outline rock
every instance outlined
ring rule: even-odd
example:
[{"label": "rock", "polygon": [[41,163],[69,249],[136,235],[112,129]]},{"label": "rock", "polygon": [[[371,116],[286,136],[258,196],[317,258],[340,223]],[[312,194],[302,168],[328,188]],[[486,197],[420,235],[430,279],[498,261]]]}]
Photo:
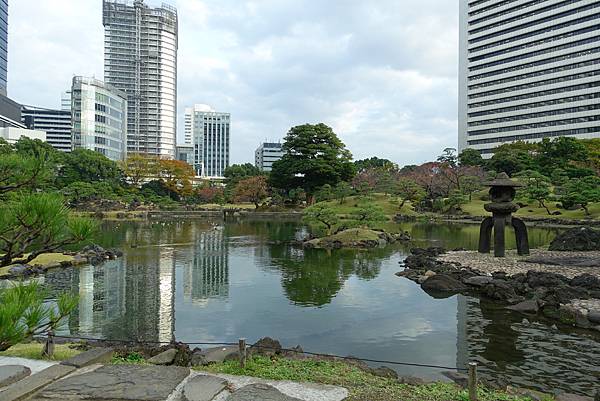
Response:
[{"label": "rock", "polygon": [[196,376],[190,379],[185,385],[183,391],[183,399],[186,401],[211,401],[220,393],[227,388],[228,382],[224,379],[212,376],[200,375],[202,376]]},{"label": "rock", "polygon": [[592,310],[594,311],[590,311],[587,315],[587,319],[591,322],[595,324],[600,324],[600,311]]},{"label": "rock", "polygon": [[600,279],[596,276],[589,274],[583,274],[573,278],[570,282],[570,285],[576,287],[582,287],[588,289],[600,289]]},{"label": "rock", "polygon": [[169,349],[147,360],[148,363],[155,365],[171,365],[175,359],[178,353],[177,349]]},{"label": "rock", "polygon": [[97,347],[86,351],[79,354],[60,363],[63,365],[72,366],[80,368],[100,363],[107,363],[111,361],[113,356],[114,352],[112,348],[103,348]]},{"label": "rock", "polygon": [[239,351],[237,346],[227,346],[229,347],[224,347],[210,348],[202,351],[201,354],[204,358],[206,364],[219,363],[223,362],[229,358],[239,358]]},{"label": "rock", "polygon": [[227,401],[300,401],[302,400],[285,395],[275,388],[271,386],[263,384],[255,384],[246,386],[235,392],[227,398]]},{"label": "rock", "polygon": [[561,394],[556,397],[556,401],[594,401],[594,399],[590,397],[582,396],[574,394],[566,393],[562,393],[564,394]]},{"label": "rock", "polygon": [[203,354],[201,350],[197,350],[199,351],[194,351],[191,357],[190,363],[192,367],[201,366],[206,366],[209,364]]},{"label": "rock", "polygon": [[382,367],[370,369],[370,373],[374,375],[379,377],[397,380],[398,376],[397,372],[390,368],[384,366],[380,366]]},{"label": "rock", "polygon": [[401,384],[409,385],[413,386],[417,386],[421,385],[426,384],[426,381],[420,378],[409,376],[400,376],[397,381]]},{"label": "rock", "polygon": [[428,278],[422,285],[422,289],[427,292],[450,292],[455,293],[467,290],[467,288],[464,284],[453,277],[445,274],[435,274],[437,275]]},{"label": "rock", "polygon": [[506,309],[523,313],[529,313],[536,314],[539,310],[539,306],[537,301],[535,300],[527,300],[511,306],[506,307]]},{"label": "rock", "polygon": [[271,356],[278,354],[281,354],[282,348],[280,342],[269,337],[266,337],[261,339],[257,342],[250,348],[250,352],[254,355]]},{"label": "rock", "polygon": [[504,280],[494,279],[488,284],[484,287],[484,292],[487,297],[494,299],[504,301],[512,301],[518,299],[518,297],[513,288],[508,282]]},{"label": "rock", "polygon": [[475,277],[470,277],[463,280],[465,284],[478,287],[482,287],[492,282],[493,278],[489,276],[473,276]]},{"label": "rock", "polygon": [[451,380],[458,385],[463,388],[467,388],[468,384],[468,375],[466,374],[461,373],[453,371],[445,371],[447,372],[442,372],[443,375]]},{"label": "rock", "polygon": [[26,265],[13,265],[15,266],[11,266],[8,270],[8,273],[12,275],[17,276],[26,274],[30,266]]},{"label": "rock", "polygon": [[553,273],[540,272],[536,271],[528,271],[527,276],[527,282],[531,288],[535,288],[542,287],[551,288],[561,286],[568,284],[569,280],[565,277],[561,275]]},{"label": "rock", "polygon": [[561,234],[559,234],[551,244],[549,248],[550,251],[595,251],[600,250],[600,231],[598,231],[588,227],[581,227],[569,230]]},{"label": "rock", "polygon": [[424,276],[428,278],[436,275],[437,273],[430,270],[426,271],[428,272],[425,272]]},{"label": "rock", "polygon": [[27,377],[31,374],[31,370],[27,367],[19,365],[6,365],[4,366],[0,366],[0,388],[5,387]]}]

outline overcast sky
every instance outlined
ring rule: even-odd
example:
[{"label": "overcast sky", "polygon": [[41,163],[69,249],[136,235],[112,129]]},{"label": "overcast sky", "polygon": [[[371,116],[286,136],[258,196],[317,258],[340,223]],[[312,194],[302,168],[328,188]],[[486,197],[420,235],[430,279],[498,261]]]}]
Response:
[{"label": "overcast sky", "polygon": [[[263,140],[280,141],[290,127],[298,124],[323,122],[333,127],[356,158],[376,156],[388,158],[402,165],[423,162],[434,158],[446,147],[456,147],[457,137],[458,6],[454,0],[172,0],[179,10],[179,134],[181,138],[183,108],[196,103],[208,104],[218,110],[232,113],[232,162],[253,162],[254,150]],[[69,88],[72,75],[103,77],[103,32],[100,0],[9,0],[9,97],[24,104],[59,108],[61,92]]]}]

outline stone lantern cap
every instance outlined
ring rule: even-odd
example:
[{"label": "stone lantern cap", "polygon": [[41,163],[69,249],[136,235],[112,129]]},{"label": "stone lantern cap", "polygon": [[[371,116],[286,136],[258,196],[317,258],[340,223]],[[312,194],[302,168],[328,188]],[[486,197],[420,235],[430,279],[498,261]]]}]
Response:
[{"label": "stone lantern cap", "polygon": [[496,179],[490,182],[485,183],[485,186],[494,187],[510,187],[512,188],[523,187],[524,185],[518,182],[511,180],[507,174],[503,172],[497,175]]}]

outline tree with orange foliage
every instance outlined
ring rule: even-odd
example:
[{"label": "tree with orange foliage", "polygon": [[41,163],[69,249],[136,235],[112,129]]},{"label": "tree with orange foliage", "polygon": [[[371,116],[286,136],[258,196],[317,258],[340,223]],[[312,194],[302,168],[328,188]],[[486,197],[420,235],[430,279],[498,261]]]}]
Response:
[{"label": "tree with orange foliage", "polygon": [[181,195],[189,195],[192,191],[192,183],[195,176],[195,173],[193,169],[188,163],[179,160],[165,159],[160,159],[158,163],[158,178],[164,181],[167,187],[171,190]]},{"label": "tree with orange foliage", "polygon": [[137,154],[130,154],[125,161],[119,163],[124,174],[132,185],[138,187],[146,181],[150,180],[156,177],[158,173],[158,169],[159,159],[155,157],[136,153]]},{"label": "tree with orange foliage", "polygon": [[241,181],[236,185],[234,193],[234,198],[236,202],[252,202],[258,209],[260,202],[268,197],[268,189],[267,178],[264,176],[257,176],[245,179]]}]

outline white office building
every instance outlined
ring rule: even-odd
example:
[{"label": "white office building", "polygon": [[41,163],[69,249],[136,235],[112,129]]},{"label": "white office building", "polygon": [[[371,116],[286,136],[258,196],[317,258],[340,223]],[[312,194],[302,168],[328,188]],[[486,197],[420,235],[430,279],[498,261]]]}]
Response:
[{"label": "white office building", "polygon": [[126,93],[128,104],[127,151],[133,153],[139,153],[170,158],[175,158],[177,122],[177,61],[178,39],[178,17],[176,8],[165,4],[156,8],[150,7],[141,0],[103,0],[103,24],[105,28],[105,41],[104,70],[106,83]]},{"label": "white office building", "polygon": [[49,109],[30,106],[23,106],[21,111],[22,121],[28,129],[42,131],[46,132],[46,141],[56,149],[63,152],[71,152],[72,148],[72,124],[71,111]]},{"label": "white office building", "polygon": [[283,149],[283,145],[280,143],[273,143],[265,142],[259,146],[255,152],[255,166],[261,170],[261,171],[268,172],[272,171],[273,162],[274,163],[282,158],[286,152]]},{"label": "white office building", "polygon": [[583,139],[600,137],[600,0],[460,0],[460,6],[459,145],[460,150],[470,147],[479,150],[486,157],[491,157],[495,148],[503,144],[521,140],[533,142],[548,138],[567,136]]},{"label": "white office building", "polygon": [[231,118],[229,113],[218,112],[206,105],[196,105],[191,108],[186,108],[185,114],[185,118],[191,122],[191,133],[194,150],[194,166],[197,176],[207,178],[223,178],[225,169],[230,165],[230,132]]},{"label": "white office building", "polygon": [[8,143],[10,144],[14,144],[23,137],[29,138],[35,140],[46,141],[46,134],[44,131],[32,130],[23,128],[13,127],[0,127],[0,137]]}]

